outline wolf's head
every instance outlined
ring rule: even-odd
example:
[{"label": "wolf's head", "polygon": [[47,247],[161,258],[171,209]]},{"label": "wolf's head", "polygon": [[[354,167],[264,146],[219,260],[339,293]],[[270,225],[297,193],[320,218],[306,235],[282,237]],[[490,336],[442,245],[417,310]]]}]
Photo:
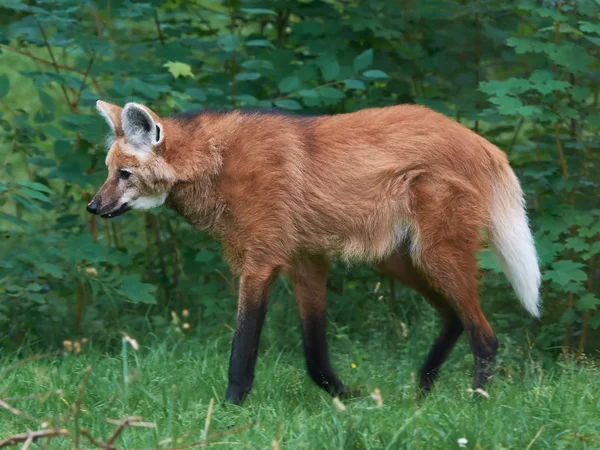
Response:
[{"label": "wolf's head", "polygon": [[131,209],[149,209],[162,205],[176,180],[175,172],[163,157],[166,145],[163,121],[147,107],[134,103],[127,103],[124,108],[98,100],[97,107],[112,129],[112,137],[106,161],[109,176],[87,207],[88,212],[107,218],[117,217]]}]

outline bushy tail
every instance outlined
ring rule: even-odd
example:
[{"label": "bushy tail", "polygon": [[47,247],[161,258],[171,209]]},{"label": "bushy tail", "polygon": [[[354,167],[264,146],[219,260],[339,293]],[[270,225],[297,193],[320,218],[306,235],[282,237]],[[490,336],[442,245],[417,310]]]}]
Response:
[{"label": "bushy tail", "polygon": [[490,234],[492,243],[503,267],[505,273],[525,309],[534,317],[540,317],[540,300],[539,291],[541,280],[536,251],[526,215],[523,194],[518,180],[511,168],[507,165],[493,182],[493,192],[492,196]]}]

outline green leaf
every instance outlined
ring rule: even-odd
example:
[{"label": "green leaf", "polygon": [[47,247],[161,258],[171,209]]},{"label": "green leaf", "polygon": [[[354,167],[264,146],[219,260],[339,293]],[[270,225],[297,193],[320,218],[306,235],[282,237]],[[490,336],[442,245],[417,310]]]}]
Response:
[{"label": "green leaf", "polygon": [[585,240],[580,237],[570,237],[568,238],[567,238],[565,246],[579,253],[580,252],[587,250],[589,246]]},{"label": "green leaf", "polygon": [[489,95],[504,96],[511,94],[516,95],[525,92],[530,88],[530,84],[529,80],[521,78],[513,78],[501,81],[495,80],[487,82],[481,82],[478,89]]},{"label": "green leaf", "polygon": [[490,101],[498,106],[498,110],[501,114],[510,115],[515,115],[517,110],[523,106],[523,105],[520,99],[515,97],[509,96],[490,97]]},{"label": "green leaf", "polygon": [[10,85],[9,79],[7,75],[1,75],[0,78],[0,98],[1,98],[7,95],[9,91]]},{"label": "green leaf", "polygon": [[517,115],[525,117],[533,117],[537,115],[541,114],[542,110],[536,106],[530,105],[525,105],[518,108],[514,111],[514,114]]},{"label": "green leaf", "polygon": [[552,269],[545,272],[544,277],[545,280],[549,280],[563,287],[568,285],[571,281],[575,281],[579,282],[587,280],[587,274],[582,269],[585,265],[569,260],[562,260],[552,264]]},{"label": "green leaf", "polygon": [[[29,228],[29,224],[25,221],[12,214],[5,213],[1,211],[0,212],[0,219],[1,219],[5,220],[15,225],[20,226],[25,228]],[[0,220],[0,224],[1,224],[1,220]]]},{"label": "green leaf", "polygon": [[262,76],[261,75],[260,73],[252,72],[241,72],[235,75],[235,80],[240,81],[253,81],[258,79]]},{"label": "green leaf", "polygon": [[26,286],[26,289],[31,292],[39,292],[42,288],[42,286],[40,284],[36,283],[31,283]]},{"label": "green leaf", "polygon": [[176,78],[183,77],[187,77],[196,78],[192,71],[191,66],[185,63],[169,61],[162,66],[166,67],[171,74]]},{"label": "green leaf", "polygon": [[249,40],[245,42],[245,45],[251,47],[273,47],[273,45],[270,41],[263,39],[257,39],[255,40]]},{"label": "green leaf", "polygon": [[265,60],[249,60],[242,63],[241,66],[246,69],[251,70],[273,70],[275,69],[273,63],[269,61]]},{"label": "green leaf", "polygon": [[366,87],[363,81],[355,79],[346,79],[348,80],[344,80],[344,83],[347,88],[352,89],[362,90],[366,89]]},{"label": "green leaf", "polygon": [[590,246],[587,253],[586,254],[586,258],[589,258],[595,255],[600,254],[600,241],[596,241]]},{"label": "green leaf", "polygon": [[240,37],[234,34],[229,34],[227,35],[223,35],[218,37],[217,42],[218,47],[224,51],[229,53],[234,51],[238,47],[240,43]]},{"label": "green leaf", "polygon": [[47,186],[38,182],[30,181],[23,181],[16,183],[20,186],[27,187],[34,190],[51,194],[53,194],[53,191]]},{"label": "green leaf", "polygon": [[29,293],[25,293],[25,298],[39,304],[46,304],[46,300],[44,296],[41,294],[34,292],[27,292]]},{"label": "green leaf", "polygon": [[569,88],[569,93],[575,101],[579,102],[583,102],[592,97],[592,91],[587,87],[577,86],[573,86]]},{"label": "green leaf", "polygon": [[300,87],[300,80],[298,76],[290,76],[282,79],[279,83],[279,90],[283,93],[288,93],[293,91]]},{"label": "green leaf", "polygon": [[580,27],[579,25],[580,30],[584,32],[595,33],[600,34],[600,23],[593,23],[585,21],[579,21]]},{"label": "green leaf", "polygon": [[532,52],[537,53],[541,53],[546,52],[553,48],[553,44],[541,41],[534,38],[530,38],[512,37],[506,40],[508,46],[514,47],[517,54],[522,54]]},{"label": "green leaf", "polygon": [[499,263],[497,258],[490,249],[485,249],[487,250],[482,251],[478,254],[478,258],[481,269],[487,270],[491,270],[497,273],[502,273],[503,269]]},{"label": "green leaf", "polygon": [[563,325],[570,325],[574,324],[577,318],[577,316],[574,310],[568,310],[564,311],[560,318],[560,323]]},{"label": "green leaf", "polygon": [[317,89],[317,91],[321,97],[329,99],[333,99],[338,100],[345,98],[345,96],[344,92],[338,89],[333,87],[325,86],[326,87],[321,87]]},{"label": "green leaf", "polygon": [[24,289],[20,286],[15,284],[13,284],[5,286],[6,291],[13,294],[21,293],[23,290]]},{"label": "green leaf", "polygon": [[340,72],[340,68],[339,64],[336,59],[332,59],[322,64],[320,68],[325,81],[330,81],[335,79]]},{"label": "green leaf", "polygon": [[24,195],[30,198],[34,199],[47,203],[51,203],[50,199],[44,194],[38,191],[36,191],[25,187],[18,190],[16,194],[23,195]]},{"label": "green leaf", "polygon": [[369,49],[359,55],[354,59],[353,63],[353,67],[356,72],[362,71],[368,67],[373,63],[373,49]]},{"label": "green leaf", "polygon": [[277,12],[271,9],[261,8],[241,8],[240,11],[244,13],[255,15],[277,15]]},{"label": "green leaf", "polygon": [[595,61],[595,58],[588,53],[585,47],[570,42],[559,46],[555,46],[549,54],[550,59],[557,64],[566,68],[573,73],[587,72]]},{"label": "green leaf", "polygon": [[278,107],[289,110],[298,110],[302,109],[302,107],[297,101],[290,99],[279,99],[274,102],[274,104]]},{"label": "green leaf", "polygon": [[317,91],[313,90],[300,90],[297,94],[304,98],[313,99],[318,99],[319,97],[319,95]]},{"label": "green leaf", "polygon": [[85,126],[89,126],[97,120],[97,115],[75,114],[63,114],[61,118],[61,122],[70,127],[74,129]]},{"label": "green leaf", "polygon": [[209,251],[202,251],[198,252],[194,260],[198,262],[206,263],[210,262],[214,260],[216,255],[213,253]]},{"label": "green leaf", "polygon": [[600,222],[597,222],[597,223],[589,227],[580,227],[577,231],[578,235],[585,238],[591,238],[595,236],[600,233]]},{"label": "green leaf", "polygon": [[193,98],[193,99],[201,102],[206,101],[207,97],[205,92],[203,89],[195,88],[190,88],[185,91],[185,93]]},{"label": "green leaf", "polygon": [[45,110],[50,111],[54,110],[54,99],[42,89],[38,89],[38,93],[40,98],[40,101]]},{"label": "green leaf", "polygon": [[568,82],[562,81],[554,79],[554,75],[548,71],[535,71],[529,79],[532,84],[532,88],[545,95],[555,91],[565,92],[566,88],[572,85]]},{"label": "green leaf", "polygon": [[600,299],[592,293],[586,293],[577,300],[576,305],[577,309],[581,311],[587,311],[596,309],[600,303]]},{"label": "green leaf", "polygon": [[369,70],[365,72],[364,71],[363,76],[364,76],[371,79],[387,79],[388,75],[384,72],[380,70]]},{"label": "green leaf", "polygon": [[128,275],[122,278],[118,291],[123,296],[128,300],[134,303],[156,304],[155,291],[156,289],[154,285],[141,282],[140,277],[137,273],[132,275]]},{"label": "green leaf", "polygon": [[38,262],[35,264],[35,268],[55,278],[60,278],[64,277],[65,273],[63,269],[59,266],[55,264],[46,262]]}]

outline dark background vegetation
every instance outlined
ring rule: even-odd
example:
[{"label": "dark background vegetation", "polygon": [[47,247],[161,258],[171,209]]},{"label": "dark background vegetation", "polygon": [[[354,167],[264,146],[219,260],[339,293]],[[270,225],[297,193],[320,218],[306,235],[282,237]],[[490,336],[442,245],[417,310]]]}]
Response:
[{"label": "dark background vegetation", "polygon": [[[482,252],[482,302],[493,327],[516,342],[554,357],[563,349],[577,357],[597,351],[600,322],[599,274],[600,232],[599,170],[600,8],[594,1],[308,0],[248,1],[175,0],[150,2],[57,0],[3,0],[0,7],[0,354],[20,348],[57,348],[64,339],[88,338],[100,345],[118,343],[125,329],[141,340],[168,332],[207,337],[219,331],[229,333],[236,314],[236,281],[222,261],[218,244],[165,209],[132,213],[110,222],[87,214],[84,207],[106,176],[104,142],[109,129],[93,107],[98,98],[118,104],[134,101],[146,104],[161,115],[201,108],[279,108],[299,114],[331,114],[402,103],[425,104],[472,128],[506,151],[523,185],[543,271],[544,316],[540,323],[529,320],[490,254]],[[393,346],[424,329],[424,319],[434,317],[421,298],[366,267],[334,265],[330,279],[331,335],[381,337],[381,347]],[[279,281],[273,296],[272,311],[279,318],[296,315],[288,281]],[[299,339],[276,324],[271,328],[284,339]]]}]

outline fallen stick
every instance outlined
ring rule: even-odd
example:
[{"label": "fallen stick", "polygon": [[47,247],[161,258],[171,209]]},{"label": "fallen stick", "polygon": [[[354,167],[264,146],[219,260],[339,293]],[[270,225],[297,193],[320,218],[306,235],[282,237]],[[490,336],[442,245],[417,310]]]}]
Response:
[{"label": "fallen stick", "polygon": [[12,436],[4,440],[0,441],[0,448],[3,448],[14,445],[20,442],[26,442],[27,447],[33,442],[39,439],[44,438],[51,438],[61,436],[69,436],[68,430],[64,429],[47,429],[49,430],[30,431]]}]

